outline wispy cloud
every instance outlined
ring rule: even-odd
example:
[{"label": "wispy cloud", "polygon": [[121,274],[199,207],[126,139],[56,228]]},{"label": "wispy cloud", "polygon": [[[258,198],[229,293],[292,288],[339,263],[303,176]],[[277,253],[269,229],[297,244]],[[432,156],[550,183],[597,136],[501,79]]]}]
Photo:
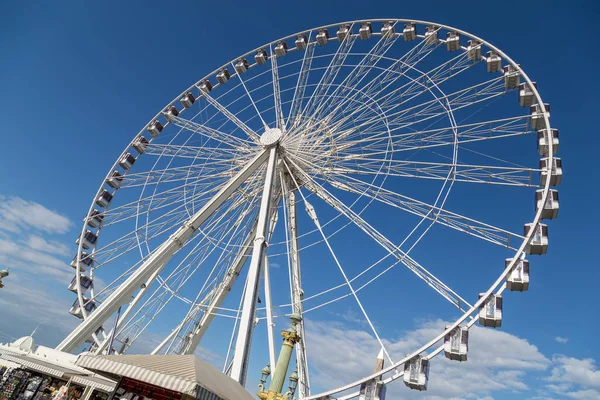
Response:
[{"label": "wispy cloud", "polygon": [[554,340],[559,343],[565,344],[570,340],[567,338],[563,338],[565,337],[556,336]]},{"label": "wispy cloud", "polygon": [[72,251],[65,243],[61,235],[69,231],[73,224],[68,218],[37,203],[19,198],[0,195],[0,268],[10,268],[10,276],[4,280],[5,287],[0,291],[0,330],[14,336],[21,336],[28,333],[39,324],[41,325],[36,336],[42,343],[51,345],[56,343],[79,322],[67,312],[75,298],[65,289],[75,274],[68,264]]},{"label": "wispy cloud", "polygon": [[11,232],[20,232],[25,229],[34,228],[43,232],[60,234],[65,233],[70,230],[73,224],[68,218],[55,211],[50,210],[39,203],[25,200],[18,197],[8,197],[0,194],[0,229]]},{"label": "wispy cloud", "polygon": [[[523,339],[505,332],[474,326],[471,330],[468,363],[458,363],[439,356],[432,364],[431,378],[427,393],[428,398],[450,398],[485,397],[496,391],[508,390],[513,391],[528,391],[527,374],[548,370],[552,361],[546,357],[533,345]],[[379,350],[379,344],[369,331],[356,328],[357,324],[348,324],[336,322],[312,322],[308,321],[306,335],[307,345],[313,354],[319,354],[319,358],[311,361],[314,372],[311,377],[311,382],[324,388],[339,386],[359,377],[372,373],[376,356]],[[443,320],[423,322],[417,329],[409,331],[394,339],[384,339],[384,343],[395,361],[422,344],[428,339],[439,333],[446,324]],[[388,390],[392,398],[412,398],[419,396],[400,384],[391,384]]]}]

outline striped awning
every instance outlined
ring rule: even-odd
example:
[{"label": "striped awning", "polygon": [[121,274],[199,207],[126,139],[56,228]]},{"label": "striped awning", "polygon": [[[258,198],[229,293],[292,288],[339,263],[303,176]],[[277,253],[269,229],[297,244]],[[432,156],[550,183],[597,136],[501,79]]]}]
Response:
[{"label": "striped awning", "polygon": [[2,357],[7,360],[19,364],[27,369],[29,369],[45,374],[53,376],[58,378],[62,378],[68,375],[80,374],[81,372],[58,366],[49,363],[41,360],[33,359],[24,355],[12,355],[4,354]]},{"label": "striped awning", "polygon": [[137,365],[119,362],[113,359],[106,358],[101,356],[86,356],[79,357],[77,364],[78,366],[96,371],[101,371],[120,376],[124,376],[171,390],[182,393],[189,394],[194,394],[196,382],[173,375],[167,375],[163,373],[141,367]]},{"label": "striped awning", "polygon": [[213,394],[224,400],[254,400],[254,397],[237,382],[210,365],[193,355],[109,355],[96,356],[92,355],[80,355],[76,363],[77,366],[102,374],[116,375],[129,378],[177,392],[194,396],[199,392],[203,392],[207,394]]},{"label": "striped awning", "polygon": [[107,393],[111,393],[115,390],[116,382],[107,379],[94,376],[88,376],[76,375],[71,378],[72,382],[98,390]]}]

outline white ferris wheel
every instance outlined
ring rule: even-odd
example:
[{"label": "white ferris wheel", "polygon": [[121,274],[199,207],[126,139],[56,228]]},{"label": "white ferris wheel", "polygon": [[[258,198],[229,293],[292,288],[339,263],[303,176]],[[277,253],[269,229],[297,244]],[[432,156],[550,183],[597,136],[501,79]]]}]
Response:
[{"label": "white ferris wheel", "polygon": [[[426,390],[430,359],[443,352],[450,360],[467,360],[468,329],[475,324],[500,327],[504,290],[525,291],[529,284],[529,255],[546,254],[549,230],[542,221],[558,215],[558,186],[562,175],[561,159],[554,157],[558,149],[558,131],[550,128],[548,104],[544,104],[534,82],[501,50],[472,34],[447,26],[420,21],[384,19],[346,22],[308,30],[268,43],[227,63],[190,86],[158,112],[133,139],[107,173],[85,217],[72,265],[75,275],[69,288],[77,297],[70,312],[82,320],[57,348],[71,353],[87,342],[94,353],[125,352],[149,332],[154,323],[171,324],[171,330],[157,344],[152,354],[191,354],[212,334],[211,346],[223,345],[223,370],[244,385],[251,355],[275,363],[276,343],[273,325],[285,330],[293,313],[303,318],[296,328],[303,339],[295,345],[295,363],[299,379],[297,396],[306,400],[336,394],[344,399],[358,396],[360,386],[382,374],[385,383],[401,378],[411,389]],[[387,364],[383,371],[318,394],[310,386],[311,341],[304,324],[315,314],[344,301],[355,305],[368,330],[383,348]],[[396,288],[447,301],[455,320],[420,347],[401,358],[391,357],[370,315],[369,297],[383,288],[398,269],[405,273]],[[451,245],[465,258],[456,260],[479,286],[476,293],[462,294],[448,282],[457,282],[439,262],[428,266],[417,259],[419,249],[442,253]],[[469,255],[477,248],[494,255],[506,253],[484,265],[469,265]],[[492,279],[478,278],[478,269],[497,268]],[[411,300],[387,293],[401,307],[411,307]],[[275,272],[269,261],[283,265]]]}]

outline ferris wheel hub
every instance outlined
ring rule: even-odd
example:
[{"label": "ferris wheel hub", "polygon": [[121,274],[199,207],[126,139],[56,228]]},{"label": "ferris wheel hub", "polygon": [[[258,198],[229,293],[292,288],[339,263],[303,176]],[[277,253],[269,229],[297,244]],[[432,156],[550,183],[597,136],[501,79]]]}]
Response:
[{"label": "ferris wheel hub", "polygon": [[281,129],[277,128],[267,128],[260,138],[260,140],[261,144],[265,147],[270,147],[276,145],[279,141],[282,136],[282,132]]}]

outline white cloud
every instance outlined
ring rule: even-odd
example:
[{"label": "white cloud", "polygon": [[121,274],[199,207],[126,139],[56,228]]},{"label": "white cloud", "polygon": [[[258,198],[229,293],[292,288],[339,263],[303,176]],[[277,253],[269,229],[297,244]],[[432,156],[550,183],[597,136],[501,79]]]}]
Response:
[{"label": "white cloud", "polygon": [[566,344],[569,340],[568,338],[564,338],[564,337],[557,336],[556,338],[555,336],[555,341],[559,343]]},{"label": "white cloud", "polygon": [[[446,359],[443,355],[432,360],[430,379],[427,392],[423,394],[408,390],[399,380],[393,383],[387,388],[391,398],[470,398],[490,396],[493,392],[505,390],[519,392],[529,390],[527,374],[546,370],[551,365],[551,361],[538,351],[537,347],[532,345],[523,339],[505,332],[474,326],[470,331],[469,360],[462,363]],[[319,354],[318,358],[311,358],[311,368],[315,370],[311,376],[311,383],[325,389],[342,385],[373,372],[375,359],[380,347],[374,336],[365,330],[353,328],[338,322],[318,322],[308,321],[306,337],[308,349],[311,354]],[[444,321],[436,320],[421,323],[417,329],[407,332],[392,340],[384,340],[384,344],[395,360],[399,359],[409,352],[415,349],[440,332],[446,325]]]},{"label": "white cloud", "polygon": [[0,229],[7,231],[16,233],[26,229],[34,228],[41,231],[49,233],[57,233],[61,234],[69,231],[73,224],[68,218],[56,212],[50,210],[38,203],[24,200],[18,197],[7,197],[0,194]]},{"label": "white cloud", "polygon": [[579,359],[562,355],[557,355],[553,357],[554,368],[552,368],[551,375],[547,381],[562,383],[582,385],[582,386],[600,390],[600,372],[597,368],[593,359]]},{"label": "white cloud", "polygon": [[27,240],[27,245],[32,249],[37,250],[48,253],[66,256],[71,254],[73,249],[59,242],[54,240],[47,241],[42,236],[30,234]]}]

